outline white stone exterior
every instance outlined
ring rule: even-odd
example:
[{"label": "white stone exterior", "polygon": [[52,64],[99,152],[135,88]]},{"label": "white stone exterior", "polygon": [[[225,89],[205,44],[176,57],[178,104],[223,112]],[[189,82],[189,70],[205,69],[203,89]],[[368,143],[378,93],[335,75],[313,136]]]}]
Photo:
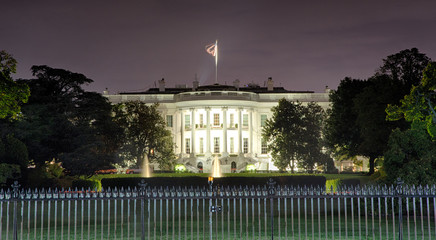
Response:
[{"label": "white stone exterior", "polygon": [[173,135],[175,146],[174,150],[178,157],[178,162],[182,163],[191,171],[199,171],[210,172],[213,159],[218,158],[223,172],[238,172],[244,170],[248,164],[254,164],[257,170],[277,170],[271,160],[271,156],[265,152],[265,144],[262,152],[262,125],[265,119],[271,117],[271,108],[277,105],[279,100],[283,98],[293,101],[298,101],[304,103],[315,102],[325,109],[329,107],[328,89],[325,93],[303,92],[292,92],[279,88],[249,88],[217,85],[213,85],[209,87],[205,86],[194,89],[181,88],[165,89],[161,86],[157,89],[151,89],[142,93],[123,93],[112,95],[105,92],[104,96],[114,104],[126,101],[140,100],[148,104],[159,103],[159,109]]}]

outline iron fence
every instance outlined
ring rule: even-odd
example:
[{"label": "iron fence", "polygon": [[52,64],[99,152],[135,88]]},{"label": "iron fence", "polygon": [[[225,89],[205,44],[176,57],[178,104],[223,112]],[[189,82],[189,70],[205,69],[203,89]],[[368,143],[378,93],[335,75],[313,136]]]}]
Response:
[{"label": "iron fence", "polygon": [[106,189],[100,192],[82,189],[66,190],[41,189],[37,190],[21,189],[16,182],[10,190],[0,191],[0,239],[240,239],[408,239],[436,239],[436,186],[358,186],[338,187],[335,191],[322,187],[278,186],[271,180],[264,186],[241,186],[237,187],[213,186],[212,181],[208,187],[158,187],[148,186],[143,182],[136,188]]}]

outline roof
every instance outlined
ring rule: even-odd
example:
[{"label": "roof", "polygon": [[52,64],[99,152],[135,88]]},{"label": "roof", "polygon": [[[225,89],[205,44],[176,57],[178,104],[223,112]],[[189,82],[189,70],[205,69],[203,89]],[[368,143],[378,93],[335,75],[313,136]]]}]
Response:
[{"label": "roof", "polygon": [[122,92],[118,94],[127,95],[150,94],[178,94],[183,92],[202,91],[234,91],[249,92],[266,94],[271,93],[314,93],[314,91],[291,91],[287,90],[282,87],[274,87],[272,91],[268,91],[267,87],[261,87],[257,85],[251,85],[247,86],[239,87],[239,91],[235,86],[215,84],[211,85],[200,86],[194,90],[191,88],[165,88],[165,91],[159,91],[159,88],[151,88],[144,92]]}]

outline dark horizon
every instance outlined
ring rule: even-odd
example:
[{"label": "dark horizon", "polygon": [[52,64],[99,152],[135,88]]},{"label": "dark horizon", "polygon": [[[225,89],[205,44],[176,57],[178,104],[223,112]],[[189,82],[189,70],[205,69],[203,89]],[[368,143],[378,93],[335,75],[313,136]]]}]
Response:
[{"label": "dark horizon", "polygon": [[3,23],[0,29],[4,34],[0,40],[0,49],[5,50],[14,56],[18,62],[16,78],[31,78],[30,67],[34,65],[45,65],[81,73],[95,81],[85,89],[101,92],[107,87],[111,93],[134,91],[143,91],[156,85],[158,80],[165,78],[168,87],[174,87],[177,83],[192,86],[196,73],[201,86],[215,83],[215,65],[213,57],[206,53],[205,46],[219,40],[218,83],[230,85],[236,79],[240,79],[242,85],[253,83],[263,86],[268,77],[272,77],[276,87],[281,86],[288,90],[322,92],[326,86],[335,89],[341,80],[348,76],[363,79],[369,78],[382,63],[382,59],[399,51],[415,47],[431,58],[436,58],[436,33],[432,30],[436,21],[436,1],[366,1],[362,2],[336,1],[313,1],[309,3],[286,1],[269,2],[259,1],[218,2],[191,0],[181,2],[161,1],[131,1],[127,3],[114,1],[89,1],[61,2],[51,0],[39,2],[12,1],[2,5],[3,10],[0,19]]}]

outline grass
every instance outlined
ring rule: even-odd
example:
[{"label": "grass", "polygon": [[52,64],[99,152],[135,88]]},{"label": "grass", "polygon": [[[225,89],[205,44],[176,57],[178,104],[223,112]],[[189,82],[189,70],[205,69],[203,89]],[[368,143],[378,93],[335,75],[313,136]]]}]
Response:
[{"label": "grass", "polygon": [[[141,214],[140,201],[123,201],[123,210],[119,200],[116,209],[114,201],[104,203],[103,219],[101,209],[101,200],[88,202],[77,202],[77,210],[75,215],[76,204],[72,202],[69,208],[68,203],[62,208],[60,204],[56,204],[57,218],[53,217],[55,205],[51,203],[50,214],[48,212],[48,205],[46,201],[43,209],[41,202],[30,204],[30,219],[28,215],[29,206],[26,202],[23,206],[23,230],[19,220],[19,240],[21,235],[26,239],[61,239],[61,234],[66,239],[81,239],[82,233],[84,239],[141,239]],[[297,200],[293,200],[294,212],[290,210],[290,200],[286,208],[281,201],[281,212],[277,210],[278,202],[273,203],[275,207],[274,222],[274,239],[305,239],[319,238],[324,239],[360,239],[359,235],[363,239],[394,239],[394,225],[397,240],[398,236],[398,222],[393,223],[392,216],[377,215],[373,216],[369,213],[365,214],[362,209],[360,220],[355,209],[353,219],[349,208],[347,220],[343,212],[339,217],[336,207],[332,210],[328,202],[326,212],[322,204],[319,213],[315,206],[313,215],[310,207],[305,211],[301,200],[300,216],[296,208]],[[178,199],[159,202],[145,201],[145,239],[197,239],[197,235],[202,239],[208,239],[210,233],[209,222],[208,201],[186,200]],[[213,214],[212,230],[214,238],[223,239],[269,239],[271,234],[271,219],[269,213],[269,201],[236,200],[236,202],[224,200],[213,203],[223,205],[223,213]],[[435,231],[435,218],[430,218],[430,230],[428,227],[427,218],[414,220],[412,215],[409,220],[404,216],[403,221],[403,233],[405,237],[409,236],[414,239],[428,239],[429,229],[434,237]],[[6,215],[9,209],[4,203],[2,209],[0,239],[12,239],[12,214]],[[6,224],[9,220],[9,232],[6,237]],[[90,209],[89,221],[87,209]],[[83,216],[81,209],[85,210]],[[129,205],[131,210],[126,210]],[[54,227],[56,223],[56,234]]]}]

